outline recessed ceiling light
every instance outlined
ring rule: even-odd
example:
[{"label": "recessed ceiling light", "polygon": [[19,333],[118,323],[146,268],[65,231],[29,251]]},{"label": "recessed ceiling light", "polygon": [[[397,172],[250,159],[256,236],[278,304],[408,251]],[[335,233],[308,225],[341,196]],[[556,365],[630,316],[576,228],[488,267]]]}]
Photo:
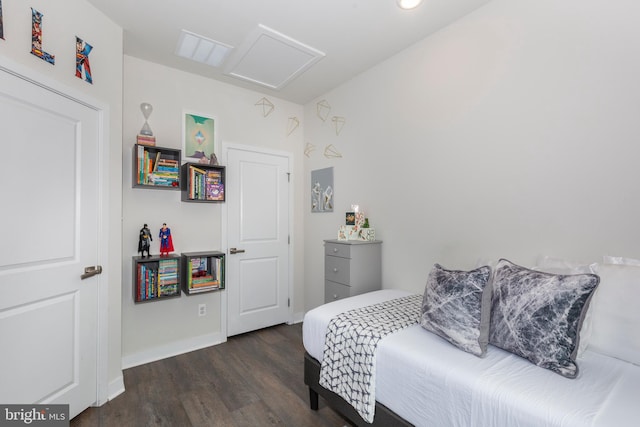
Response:
[{"label": "recessed ceiling light", "polygon": [[227,45],[207,38],[185,30],[182,30],[175,53],[180,56],[215,67],[220,66],[231,51],[233,47]]},{"label": "recessed ceiling light", "polygon": [[397,3],[400,8],[405,9],[412,9],[417,7],[421,4],[423,0],[397,0]]}]

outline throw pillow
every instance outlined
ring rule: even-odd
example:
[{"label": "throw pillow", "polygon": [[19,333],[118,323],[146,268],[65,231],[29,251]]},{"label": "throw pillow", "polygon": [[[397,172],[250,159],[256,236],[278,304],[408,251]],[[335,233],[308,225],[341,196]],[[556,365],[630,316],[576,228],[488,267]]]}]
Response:
[{"label": "throw pillow", "polygon": [[[548,273],[563,274],[567,275],[572,274],[580,274],[595,273],[596,263],[588,264],[581,263],[548,256],[543,256],[538,259],[537,265],[532,269],[540,271],[544,271]],[[591,314],[593,311],[593,300],[587,311],[579,332],[580,336],[579,341],[579,346],[577,354],[577,358],[581,357],[587,349],[592,332],[591,321]],[[596,294],[594,292],[594,299]]]},{"label": "throw pillow", "polygon": [[490,343],[529,360],[536,365],[550,370],[568,378],[575,378],[578,373],[578,366],[575,361],[579,343],[579,331],[592,295],[599,282],[599,277],[594,274],[562,275],[531,270],[502,259],[498,263],[495,271],[493,291],[490,333]]},{"label": "throw pillow", "polygon": [[440,336],[459,348],[480,357],[486,354],[489,330],[491,295],[491,287],[488,283],[491,276],[491,269],[487,265],[471,271],[447,270],[436,263],[428,277],[423,298],[421,321],[422,327]]}]

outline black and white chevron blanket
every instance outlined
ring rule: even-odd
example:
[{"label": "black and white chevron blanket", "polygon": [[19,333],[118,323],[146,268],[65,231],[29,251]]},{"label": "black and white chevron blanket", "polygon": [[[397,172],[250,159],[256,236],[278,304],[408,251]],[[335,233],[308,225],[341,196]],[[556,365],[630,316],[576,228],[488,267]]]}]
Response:
[{"label": "black and white chevron blanket", "polygon": [[375,411],[375,389],[376,349],[379,341],[386,336],[419,322],[422,300],[422,295],[411,295],[400,298],[345,312],[333,318],[328,325],[320,373],[320,385],[338,394],[350,404],[366,422],[373,422]]}]

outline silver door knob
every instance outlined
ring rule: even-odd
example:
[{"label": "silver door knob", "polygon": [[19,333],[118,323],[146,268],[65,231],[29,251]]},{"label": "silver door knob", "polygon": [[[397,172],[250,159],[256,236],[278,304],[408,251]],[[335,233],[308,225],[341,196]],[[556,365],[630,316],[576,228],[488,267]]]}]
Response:
[{"label": "silver door knob", "polygon": [[97,275],[102,273],[102,266],[98,265],[97,266],[93,266],[85,267],[84,272],[85,273],[81,275],[81,280]]},{"label": "silver door knob", "polygon": [[232,248],[230,248],[230,254],[244,253],[246,251],[243,249],[238,249],[234,247]]}]

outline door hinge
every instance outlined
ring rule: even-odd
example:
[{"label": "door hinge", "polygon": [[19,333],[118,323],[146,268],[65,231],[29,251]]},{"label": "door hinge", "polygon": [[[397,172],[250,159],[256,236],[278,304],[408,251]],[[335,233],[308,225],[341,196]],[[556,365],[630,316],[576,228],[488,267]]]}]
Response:
[{"label": "door hinge", "polygon": [[287,177],[289,183],[290,181],[290,175],[292,175],[288,172],[287,173]]},{"label": "door hinge", "polygon": [[286,306],[290,307],[290,298],[288,298],[288,305]]},{"label": "door hinge", "polygon": [[292,243],[291,242],[290,235],[288,235],[288,244]]}]

